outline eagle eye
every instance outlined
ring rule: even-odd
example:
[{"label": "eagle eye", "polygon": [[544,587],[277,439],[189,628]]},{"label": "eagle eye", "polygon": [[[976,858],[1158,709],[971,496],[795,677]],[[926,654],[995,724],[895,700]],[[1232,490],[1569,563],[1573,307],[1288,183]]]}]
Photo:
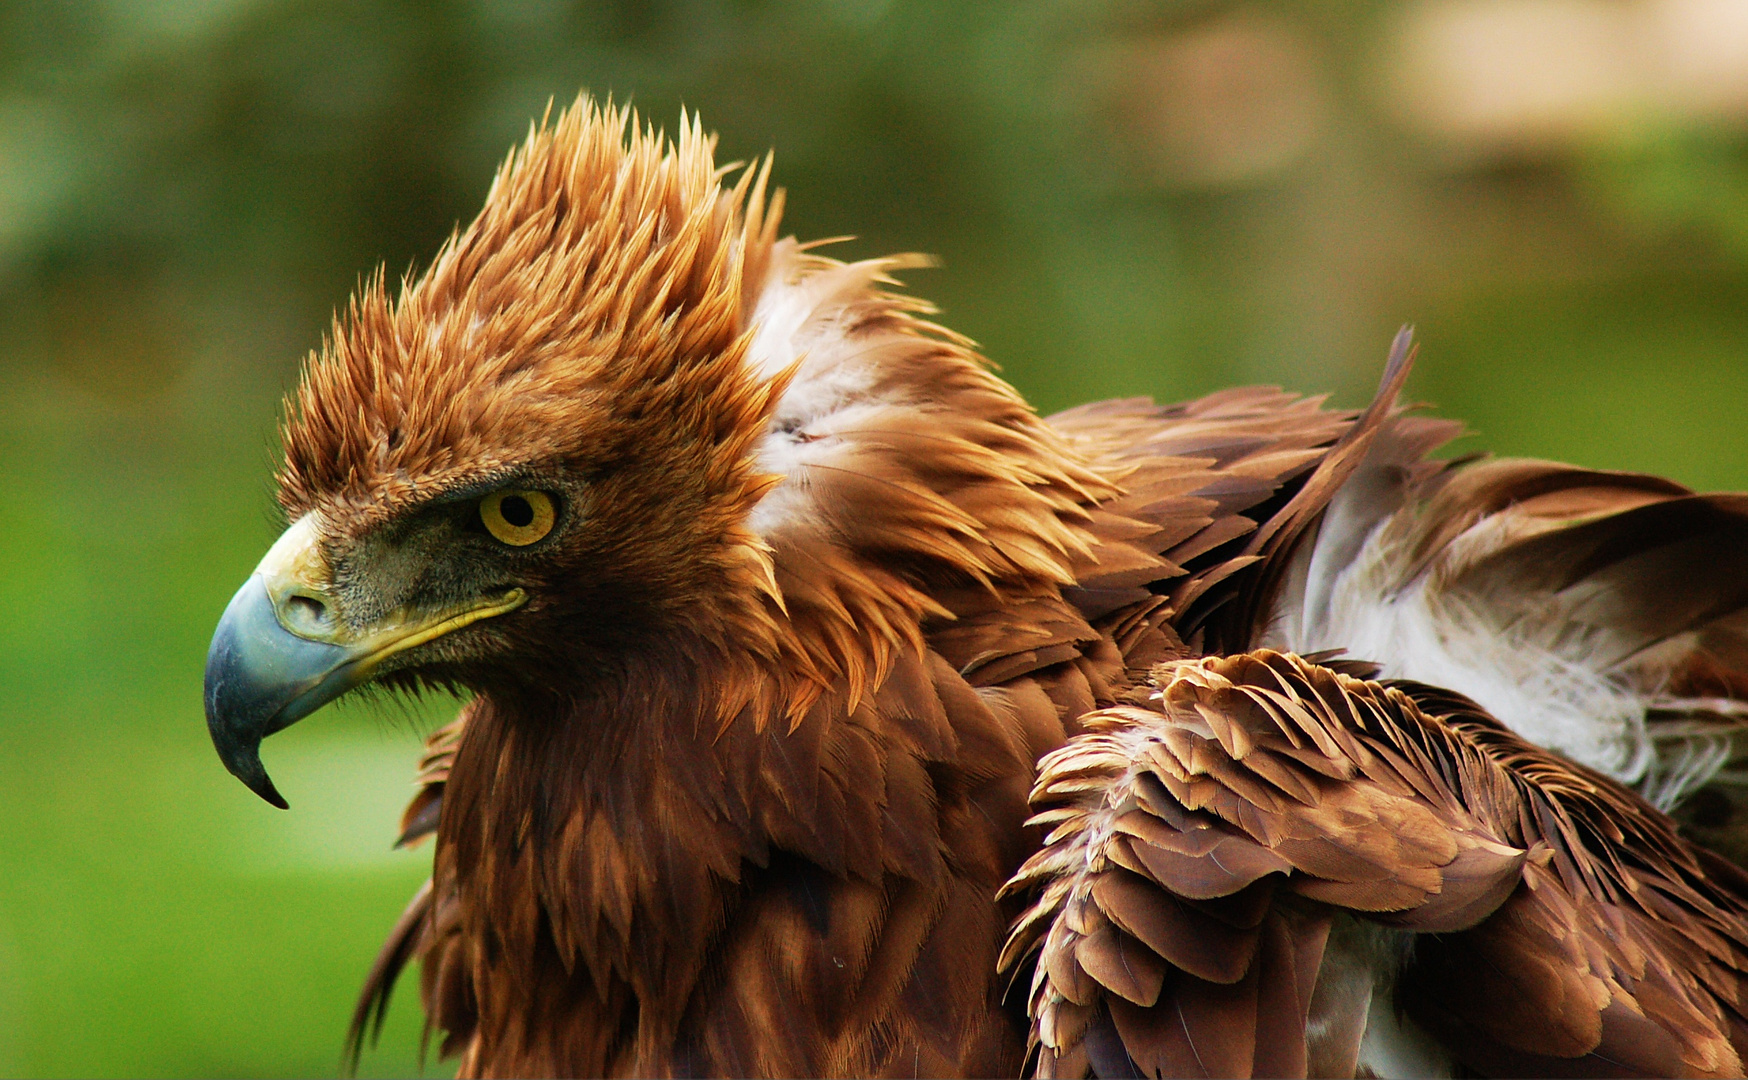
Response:
[{"label": "eagle eye", "polygon": [[506,544],[519,547],[535,543],[550,533],[556,521],[556,510],[553,499],[545,493],[531,490],[507,489],[488,494],[478,505],[481,522],[492,536]]}]

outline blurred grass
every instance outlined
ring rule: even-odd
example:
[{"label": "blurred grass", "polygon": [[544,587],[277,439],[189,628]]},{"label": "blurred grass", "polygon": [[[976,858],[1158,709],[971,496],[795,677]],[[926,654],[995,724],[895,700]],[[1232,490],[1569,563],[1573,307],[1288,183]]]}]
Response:
[{"label": "blurred grass", "polygon": [[[388,852],[418,746],[414,719],[346,708],[270,746],[267,760],[296,809],[285,815],[260,803],[216,765],[201,720],[200,675],[211,621],[274,534],[264,510],[259,430],[169,426],[101,407],[70,408],[64,389],[13,384],[3,399],[0,541],[7,571],[0,581],[3,626],[0,779],[0,1071],[8,1075],[317,1075],[335,1072],[351,998],[388,922],[427,872],[428,854]],[[405,1076],[416,1069],[417,1010],[402,1008],[365,1072]]]},{"label": "blurred grass", "polygon": [[[1398,130],[1373,96],[1379,49],[1397,9],[1388,4],[802,3],[66,3],[33,0],[0,8],[0,613],[0,1075],[317,1075],[334,1071],[353,995],[378,943],[426,871],[429,854],[388,852],[422,732],[452,712],[453,702],[332,709],[272,740],[265,755],[293,810],[274,812],[225,775],[208,746],[199,706],[201,670],[212,623],[277,531],[270,488],[276,400],[354,281],[380,261],[396,272],[423,259],[478,205],[497,159],[543,108],[585,87],[630,98],[671,129],[682,101],[723,134],[723,158],[749,159],[773,147],[798,236],[859,235],[835,253],[938,252],[942,269],[905,275],[1045,410],[1118,393],[1177,399],[1245,380],[1364,401],[1396,324],[1416,322],[1423,351],[1411,392],[1478,431],[1464,446],[1665,473],[1697,487],[1748,488],[1748,154],[1740,128],[1682,130],[1666,138],[1455,167]],[[1304,146],[1266,171],[1213,183],[1172,171],[1183,146],[1155,138],[1146,72],[1112,67],[1125,56],[1180,58],[1182,41],[1240,41],[1299,41],[1327,108]],[[407,984],[366,1074],[413,1073],[421,1023]],[[1207,108],[1261,94],[1237,77]]]}]

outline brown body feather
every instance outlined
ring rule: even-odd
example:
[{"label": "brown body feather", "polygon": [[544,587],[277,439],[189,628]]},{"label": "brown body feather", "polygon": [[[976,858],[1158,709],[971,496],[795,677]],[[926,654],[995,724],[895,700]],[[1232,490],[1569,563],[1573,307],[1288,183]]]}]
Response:
[{"label": "brown body feather", "polygon": [[[356,1047],[406,963],[420,960],[425,1008],[466,1075],[1017,1075],[1030,1061],[1048,1070],[1350,1071],[1360,1064],[1372,997],[1394,994],[1402,942],[1429,933],[1400,997],[1432,1044],[1462,1043],[1470,1068],[1583,1070],[1604,1061],[1711,1075],[1740,1069],[1741,880],[1627,791],[1518,740],[1459,697],[1354,681],[1366,666],[1259,654],[1191,664],[1286,637],[1330,635],[1379,543],[1408,554],[1362,596],[1384,609],[1426,582],[1510,619],[1499,596],[1587,594],[1560,626],[1591,620],[1620,639],[1598,678],[1652,698],[1716,759],[1748,676],[1736,633],[1748,568],[1728,564],[1729,595],[1707,604],[1684,578],[1680,611],[1650,617],[1681,556],[1730,548],[1748,514],[1729,501],[1695,504],[1671,484],[1621,478],[1603,495],[1426,460],[1457,428],[1397,410],[1409,357],[1400,337],[1373,405],[1354,414],[1269,389],[1231,391],[1179,406],[1107,401],[1042,420],[965,343],[887,287],[904,258],[843,265],[782,239],[761,169],[726,190],[695,122],[672,148],[616,111],[580,106],[535,132],[499,175],[486,207],[395,300],[375,281],[311,364],[287,420],[281,502],[319,536],[336,603],[362,622],[397,611],[392,570],[429,592],[515,583],[529,602],[385,663],[386,680],[461,685],[477,693],[461,719],[433,737],[402,842],[435,836],[434,874],[384,947],[353,1026]],[[455,505],[502,485],[554,492],[565,512],[549,543],[415,572]],[[1030,1020],[997,955],[1027,903],[1006,960],[1036,966]],[[1695,543],[1670,552],[1653,541],[1680,520]],[[1041,756],[1044,822],[1025,824]]]},{"label": "brown body feather", "polygon": [[[1275,392],[1255,391],[1172,411],[1137,407],[1163,435],[1180,422],[1182,436],[1137,471],[1121,465],[1127,493],[1087,516],[1077,583],[1006,581],[936,589],[943,612],[921,626],[922,648],[897,654],[880,686],[847,712],[844,687],[826,695],[795,725],[736,723],[717,735],[708,718],[709,671],[700,673],[696,700],[662,698],[656,715],[614,717],[618,686],[596,708],[551,732],[587,744],[519,746],[519,731],[475,703],[457,754],[457,722],[434,736],[426,787],[407,814],[410,831],[441,801],[446,823],[462,812],[506,831],[440,840],[435,890],[416,899],[404,926],[420,925],[426,1005],[469,1071],[514,1073],[907,1074],[1017,1075],[1023,1061],[1026,1029],[1017,1003],[1006,1005],[995,953],[1017,908],[993,897],[1038,839],[1022,826],[1038,757],[1061,744],[1084,714],[1129,696],[1154,663],[1187,654],[1153,585],[1178,578],[1223,580],[1245,556],[1226,553],[1257,527],[1244,511],[1281,501],[1312,472],[1352,421]],[[510,792],[459,784],[448,763],[457,771],[532,778],[526,798],[575,807],[567,821],[529,824],[527,803],[497,806]],[[458,889],[458,861],[491,868],[510,852],[525,860],[518,877],[475,900]],[[398,935],[374,974],[364,1002],[377,1001],[411,951]],[[660,692],[672,695],[679,671],[662,670]],[[578,774],[555,799],[553,772]],[[576,907],[573,913],[547,910],[554,892]],[[486,949],[508,958],[498,972],[480,955]],[[791,597],[832,583],[790,585]],[[623,744],[603,738],[622,724]]]}]

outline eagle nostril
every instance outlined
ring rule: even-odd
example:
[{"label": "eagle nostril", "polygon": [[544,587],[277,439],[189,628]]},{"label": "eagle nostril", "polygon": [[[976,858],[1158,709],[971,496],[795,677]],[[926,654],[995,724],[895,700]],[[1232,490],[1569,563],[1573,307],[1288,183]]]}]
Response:
[{"label": "eagle nostril", "polygon": [[286,597],[284,604],[286,618],[296,629],[319,630],[327,628],[332,620],[328,603],[317,597],[306,593],[295,593]]}]

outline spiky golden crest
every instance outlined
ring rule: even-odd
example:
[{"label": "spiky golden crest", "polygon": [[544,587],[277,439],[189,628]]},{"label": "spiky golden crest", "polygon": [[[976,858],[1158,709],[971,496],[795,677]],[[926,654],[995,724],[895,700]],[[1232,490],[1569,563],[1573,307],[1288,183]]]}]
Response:
[{"label": "spiky golden crest", "polygon": [[747,468],[747,446],[760,432],[780,382],[753,379],[745,366],[747,285],[764,272],[777,220],[764,205],[764,173],[749,169],[736,187],[724,189],[712,160],[714,137],[685,119],[673,144],[627,109],[585,101],[532,131],[498,172],[481,215],[444,245],[429,270],[391,297],[380,270],[337,320],[326,346],[307,361],[304,379],[287,407],[280,489],[287,512],[379,508],[379,512],[461,480],[574,456],[588,439],[596,448],[659,433],[664,442],[691,440],[708,469],[741,473],[749,490],[761,487]]}]

